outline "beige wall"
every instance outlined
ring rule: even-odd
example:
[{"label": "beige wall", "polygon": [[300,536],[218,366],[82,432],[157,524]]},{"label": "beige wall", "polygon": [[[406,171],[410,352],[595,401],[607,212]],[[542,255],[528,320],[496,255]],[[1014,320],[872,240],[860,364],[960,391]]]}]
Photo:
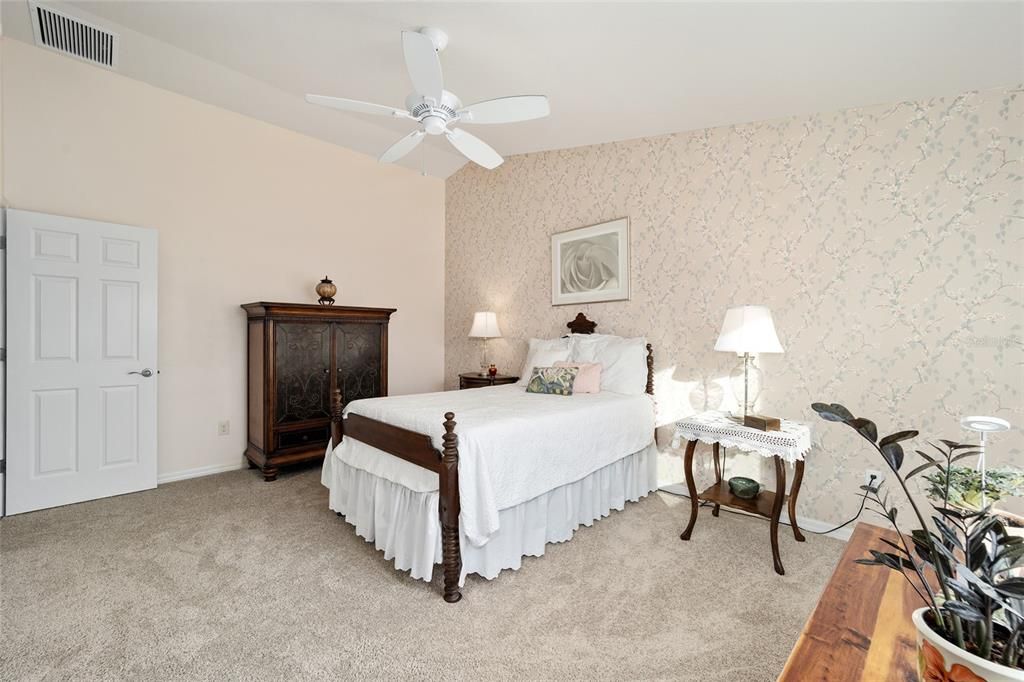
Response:
[{"label": "beige wall", "polygon": [[[341,304],[395,307],[390,338],[390,389],[394,394],[435,390],[441,386],[443,367],[444,183],[402,168],[381,165],[369,157],[198,102],[19,42],[3,39],[4,194],[10,207],[157,228],[159,232],[159,363],[160,367],[159,468],[161,475],[240,462],[245,432],[245,325],[240,303],[259,300],[315,302],[312,287],[326,272],[338,283]],[[217,436],[217,422],[229,418],[231,435]]]},{"label": "beige wall", "polygon": [[[1011,89],[517,156],[493,172],[469,165],[447,180],[446,381],[454,387],[457,372],[476,367],[478,347],[466,337],[474,310],[496,310],[507,337],[490,343],[501,370],[519,371],[527,338],[557,336],[578,309],[586,311],[603,332],[647,336],[656,349],[657,389],[661,422],[728,402],[731,390],[722,384],[737,358],[712,351],[727,306],[761,302],[772,309],[785,354],[763,357],[768,389],[761,403],[763,412],[813,422],[815,437],[800,505],[801,515],[837,522],[853,514],[864,470],[884,467],[847,428],[818,421],[808,407],[813,400],[837,401],[878,422],[883,432],[914,426],[931,438],[968,438],[957,425],[961,414],[996,414],[1024,427],[1024,291],[1022,223],[1024,151],[1024,92]],[[550,306],[550,234],[624,216],[630,218],[632,293],[630,301],[569,307]],[[992,461],[1024,463],[1020,430],[992,438]],[[729,465],[732,471],[762,464],[740,459]]]}]

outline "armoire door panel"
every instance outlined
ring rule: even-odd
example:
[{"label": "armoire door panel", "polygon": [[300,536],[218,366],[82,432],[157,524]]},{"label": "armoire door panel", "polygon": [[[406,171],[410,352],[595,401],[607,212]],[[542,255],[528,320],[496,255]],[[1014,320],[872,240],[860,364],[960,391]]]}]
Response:
[{"label": "armoire door panel", "polygon": [[276,379],[275,402],[276,406],[275,423],[284,423],[330,416],[330,325],[299,322],[276,322],[275,327],[275,361]]},{"label": "armoire door panel", "polygon": [[365,398],[377,397],[381,395],[382,377],[381,371],[382,363],[382,326],[373,324],[339,323],[335,325],[335,363],[338,387],[342,389],[345,402]]}]

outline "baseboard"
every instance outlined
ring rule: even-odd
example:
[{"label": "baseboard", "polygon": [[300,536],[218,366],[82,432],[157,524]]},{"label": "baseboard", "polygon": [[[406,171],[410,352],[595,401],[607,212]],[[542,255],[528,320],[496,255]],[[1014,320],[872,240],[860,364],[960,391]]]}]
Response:
[{"label": "baseboard", "polygon": [[158,475],[157,485],[178,481],[200,477],[242,469],[245,465],[244,461],[240,461],[236,463],[223,465],[213,465],[163,474]]},{"label": "baseboard", "polygon": [[[835,527],[836,524],[802,516],[798,516],[797,520],[801,529],[816,533],[824,534],[830,537],[843,541],[848,541],[852,534],[854,523],[839,529],[826,533],[825,532]],[[659,487],[659,490],[672,494],[689,498],[688,492],[684,484],[670,484]],[[754,516],[740,510],[729,510],[741,514]]]}]

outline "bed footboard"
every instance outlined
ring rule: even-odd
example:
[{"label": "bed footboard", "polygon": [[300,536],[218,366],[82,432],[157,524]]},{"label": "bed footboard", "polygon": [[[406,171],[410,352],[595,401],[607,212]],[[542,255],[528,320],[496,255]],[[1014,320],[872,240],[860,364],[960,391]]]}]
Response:
[{"label": "bed footboard", "polygon": [[334,389],[331,404],[331,436],[333,444],[340,444],[344,437],[352,438],[438,474],[439,478],[439,497],[438,508],[441,531],[443,572],[444,580],[443,596],[446,602],[454,603],[462,599],[459,584],[462,569],[459,518],[460,510],[458,437],[455,431],[454,412],[444,414],[443,450],[439,451],[433,446],[430,436],[356,414],[343,419],[343,397],[341,389]]}]

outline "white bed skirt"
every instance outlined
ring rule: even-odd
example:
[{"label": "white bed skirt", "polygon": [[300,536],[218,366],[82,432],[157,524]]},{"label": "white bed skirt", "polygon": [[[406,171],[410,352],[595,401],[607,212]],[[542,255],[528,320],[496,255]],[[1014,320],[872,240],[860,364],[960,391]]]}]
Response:
[{"label": "white bed skirt", "polygon": [[[658,487],[658,450],[653,443],[646,448],[602,468],[580,480],[560,487],[516,506],[499,511],[499,529],[482,546],[474,546],[461,533],[462,583],[471,572],[492,580],[504,569],[518,570],[524,556],[543,556],[547,543],[568,541],[580,525],[591,526],[595,520],[609,515],[612,510],[623,510],[626,501],[637,501]],[[343,463],[333,453],[325,459],[321,482],[330,489],[329,508],[343,515],[361,537],[374,544],[398,570],[408,570],[414,578],[431,581],[434,566],[442,561],[437,491],[417,492]]]}]

